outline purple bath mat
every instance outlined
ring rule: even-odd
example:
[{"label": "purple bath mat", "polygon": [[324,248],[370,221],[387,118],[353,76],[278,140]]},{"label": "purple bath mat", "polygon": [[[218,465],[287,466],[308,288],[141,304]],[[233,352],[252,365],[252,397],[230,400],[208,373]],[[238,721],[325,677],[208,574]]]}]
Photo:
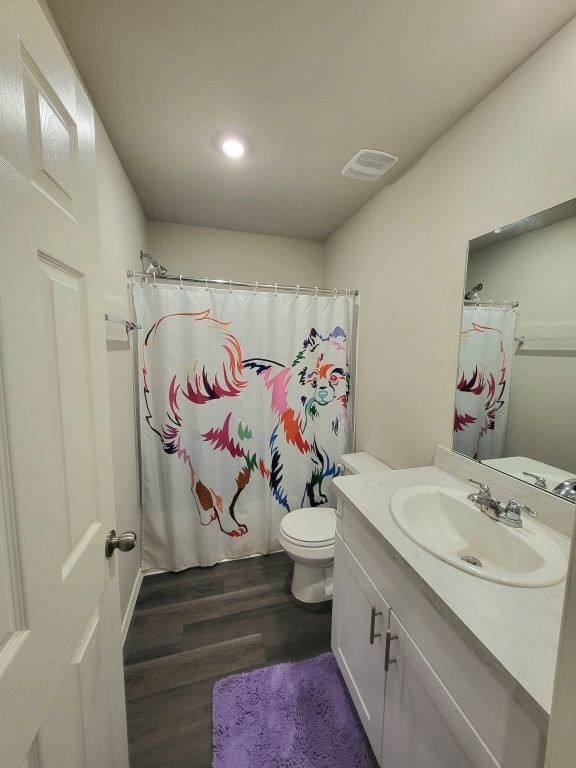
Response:
[{"label": "purple bath mat", "polygon": [[213,731],[214,751],[213,768],[377,768],[377,764],[349,699],[332,653],[326,653],[306,661],[281,664],[246,673],[231,676],[217,682],[213,692]]}]

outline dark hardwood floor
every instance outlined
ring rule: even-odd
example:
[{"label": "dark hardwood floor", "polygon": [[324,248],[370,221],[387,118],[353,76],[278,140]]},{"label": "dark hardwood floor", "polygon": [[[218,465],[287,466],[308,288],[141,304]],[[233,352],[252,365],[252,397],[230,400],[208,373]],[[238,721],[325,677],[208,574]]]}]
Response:
[{"label": "dark hardwood floor", "polygon": [[296,602],[289,591],[293,564],[284,553],[280,553],[180,572],[146,577],[142,586],[124,649],[126,692],[131,768],[210,768],[212,761],[212,689],[216,680],[231,674],[285,661],[295,661],[314,656],[330,649],[331,602],[306,607]]}]

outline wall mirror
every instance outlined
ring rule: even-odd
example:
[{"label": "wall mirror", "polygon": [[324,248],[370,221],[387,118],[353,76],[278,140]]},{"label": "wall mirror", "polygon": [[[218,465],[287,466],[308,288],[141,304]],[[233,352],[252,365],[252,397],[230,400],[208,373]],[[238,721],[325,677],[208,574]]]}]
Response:
[{"label": "wall mirror", "polygon": [[466,283],[462,319],[454,418],[453,450],[571,501],[576,501],[576,203],[574,199],[476,238],[469,243]]}]

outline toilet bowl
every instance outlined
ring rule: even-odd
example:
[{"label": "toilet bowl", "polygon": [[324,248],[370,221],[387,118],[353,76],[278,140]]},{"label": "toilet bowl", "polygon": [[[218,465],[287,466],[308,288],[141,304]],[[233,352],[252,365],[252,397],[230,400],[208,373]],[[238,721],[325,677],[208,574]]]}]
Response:
[{"label": "toilet bowl", "polygon": [[[336,528],[336,509],[328,507],[315,507],[294,510],[285,515],[280,524],[278,538],[280,544],[294,563],[294,569],[291,590],[296,599],[305,603],[319,603],[332,599],[333,577],[334,547]],[[389,470],[389,467],[367,453],[357,453],[343,456],[341,461],[346,475]]]},{"label": "toilet bowl", "polygon": [[281,521],[279,532],[279,543],[294,562],[294,572],[292,580],[292,593],[299,601],[307,603],[317,603],[332,599],[332,590],[334,547],[336,524],[336,516],[335,509],[326,507],[297,509],[287,514]]}]

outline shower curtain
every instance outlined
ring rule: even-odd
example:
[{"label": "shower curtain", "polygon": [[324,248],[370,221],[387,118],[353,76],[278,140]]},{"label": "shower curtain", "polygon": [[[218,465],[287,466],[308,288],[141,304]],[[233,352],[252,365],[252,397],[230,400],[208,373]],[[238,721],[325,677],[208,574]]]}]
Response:
[{"label": "shower curtain", "polygon": [[176,285],[133,284],[133,298],[139,330],[139,390],[143,568],[176,571],[198,565],[210,565],[221,560],[278,550],[278,529],[281,518],[295,508],[335,504],[330,480],[339,473],[338,461],[351,445],[350,364],[354,349],[352,340],[356,301],[349,296],[320,297],[270,292],[180,287]]},{"label": "shower curtain", "polygon": [[506,431],[510,386],[511,364],[515,349],[514,335],[518,314],[517,309],[502,307],[465,306],[463,312],[455,405],[453,449],[478,460],[501,457]]}]

